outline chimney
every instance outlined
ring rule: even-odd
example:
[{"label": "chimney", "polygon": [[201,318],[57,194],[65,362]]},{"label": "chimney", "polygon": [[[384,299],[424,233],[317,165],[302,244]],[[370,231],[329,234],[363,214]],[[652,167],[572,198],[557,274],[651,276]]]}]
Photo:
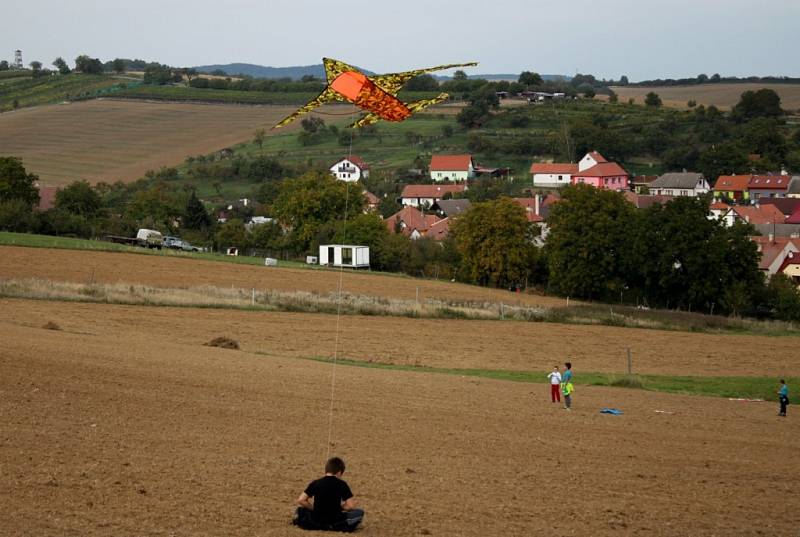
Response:
[{"label": "chimney", "polygon": [[788,171],[783,167],[781,169],[780,175],[785,176],[789,175],[788,174]]},{"label": "chimney", "polygon": [[771,234],[768,234],[768,241],[773,244],[775,243],[775,237],[773,233],[769,233]]},{"label": "chimney", "polygon": [[534,198],[535,200],[535,215],[539,216],[540,214],[540,210],[541,196],[540,194],[536,194]]}]

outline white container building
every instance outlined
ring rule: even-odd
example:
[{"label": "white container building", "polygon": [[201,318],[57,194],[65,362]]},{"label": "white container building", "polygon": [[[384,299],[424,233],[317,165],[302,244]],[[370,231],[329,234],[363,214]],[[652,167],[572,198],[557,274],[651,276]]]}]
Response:
[{"label": "white container building", "polygon": [[334,267],[361,268],[369,268],[369,247],[365,246],[349,245],[320,245],[319,254],[319,261],[320,265],[326,265]]}]

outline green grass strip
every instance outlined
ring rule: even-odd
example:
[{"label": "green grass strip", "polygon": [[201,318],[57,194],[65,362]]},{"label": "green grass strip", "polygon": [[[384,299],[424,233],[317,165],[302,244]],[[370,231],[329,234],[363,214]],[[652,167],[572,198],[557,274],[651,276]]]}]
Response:
[{"label": "green grass strip", "polygon": [[[653,375],[635,375],[631,378],[624,374],[615,374],[588,372],[581,372],[575,376],[576,384],[581,385],[623,387],[659,392],[731,398],[762,399],[769,401],[777,401],[778,378],[765,377],[716,377]],[[547,372],[497,370],[487,369],[444,368],[373,362],[340,358],[336,361],[338,365],[400,371],[405,371],[485,378],[498,380],[542,384],[548,383]],[[790,387],[800,387],[800,377],[784,377]],[[332,358],[310,356],[303,359],[327,363],[332,363]]]}]

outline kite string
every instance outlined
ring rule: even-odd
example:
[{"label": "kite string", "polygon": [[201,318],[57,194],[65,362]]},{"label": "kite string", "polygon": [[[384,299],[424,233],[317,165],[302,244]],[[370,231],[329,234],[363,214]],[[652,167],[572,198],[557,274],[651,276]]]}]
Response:
[{"label": "kite string", "polygon": [[[336,370],[340,333],[340,324],[342,295],[344,264],[340,263],[339,277],[337,299],[337,313],[335,333],[334,355],[332,364],[331,377],[331,387],[328,426],[328,434],[326,455],[325,460],[330,458],[333,433],[333,421],[335,394]],[[342,243],[346,244],[346,228],[348,212],[349,194],[349,181],[345,181],[346,189],[346,193],[343,224]],[[352,157],[353,129],[352,128],[351,133],[348,156]]]}]

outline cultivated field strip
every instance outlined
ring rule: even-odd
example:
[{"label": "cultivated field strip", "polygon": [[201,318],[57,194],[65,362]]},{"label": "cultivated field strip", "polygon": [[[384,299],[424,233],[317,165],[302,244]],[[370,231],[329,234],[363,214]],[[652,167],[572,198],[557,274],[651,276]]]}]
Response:
[{"label": "cultivated field strip", "polygon": [[255,130],[261,128],[267,131],[278,121],[294,110],[294,106],[253,106],[153,103],[136,101],[95,100],[90,101],[25,109],[0,115],[0,154],[21,157],[28,171],[39,175],[42,184],[59,186],[80,179],[96,182],[133,181],[143,176],[146,171],[181,163],[187,156],[210,153],[251,139]]},{"label": "cultivated field strip", "polygon": [[650,92],[655,92],[660,96],[665,106],[682,109],[687,109],[687,101],[694,100],[699,104],[714,105],[721,109],[728,110],[738,103],[741,95],[746,91],[756,91],[763,88],[772,89],[781,97],[781,106],[786,110],[800,110],[800,84],[738,83],[720,83],[686,86],[644,87],[629,86],[612,88],[617,94],[620,100],[624,102],[632,98],[639,104],[643,104],[646,95]]}]

